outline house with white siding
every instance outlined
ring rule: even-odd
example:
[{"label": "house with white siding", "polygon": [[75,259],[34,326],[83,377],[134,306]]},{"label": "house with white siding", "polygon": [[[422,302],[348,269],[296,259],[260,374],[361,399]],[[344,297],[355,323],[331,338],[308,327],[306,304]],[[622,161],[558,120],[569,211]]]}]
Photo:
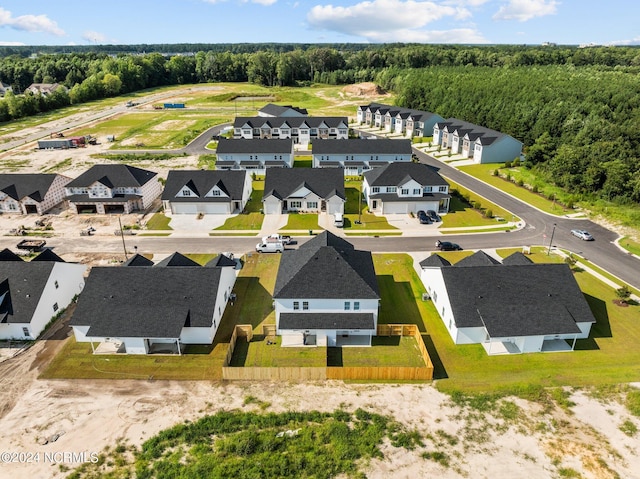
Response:
[{"label": "house with white siding", "polygon": [[230,214],[242,212],[252,192],[252,181],[247,170],[171,170],[168,174],[164,187],[162,198],[164,210],[173,214]]},{"label": "house with white siding", "polygon": [[1,255],[0,264],[0,340],[32,340],[38,337],[52,318],[65,309],[82,290],[84,285],[84,274],[88,268],[84,265],[67,263],[48,250],[45,251],[31,261],[27,262],[14,255],[13,257],[6,251]]},{"label": "house with white siding", "polygon": [[71,208],[75,213],[112,214],[126,214],[136,211],[145,211],[162,194],[162,188],[157,173],[128,165],[118,164],[101,164],[93,166],[84,173],[65,185],[66,198],[69,202]]},{"label": "house with white siding", "polygon": [[371,252],[356,250],[351,243],[329,232],[325,231],[294,250],[285,250],[281,257],[273,296],[276,315],[276,333],[282,337],[282,346],[324,346],[328,347],[361,346],[370,346],[372,337],[376,336],[380,296]]},{"label": "house with white siding", "polygon": [[29,214],[37,214],[42,215],[65,200],[65,186],[73,179],[57,174],[7,174],[0,174],[0,212],[6,213]]},{"label": "house with white siding", "polygon": [[476,163],[503,163],[521,157],[523,144],[509,135],[464,121],[452,118],[434,124],[433,131],[433,144],[449,150],[455,155],[461,155],[467,158],[471,158]]},{"label": "house with white siding", "polygon": [[455,344],[482,344],[488,354],[513,354],[539,352],[573,351],[577,340],[588,338],[592,326],[596,320],[568,265],[533,263],[521,253],[515,253],[499,262],[482,251],[453,264],[435,253],[420,262],[421,279],[436,309]]},{"label": "house with white siding", "polygon": [[294,148],[292,139],[244,139],[238,140],[220,139],[216,151],[217,156],[216,169],[221,170],[248,170],[252,173],[263,175],[268,168],[281,167],[292,168],[294,161]]},{"label": "house with white siding", "polygon": [[181,355],[188,344],[212,344],[236,281],[235,262],[228,266],[220,266],[219,261],[204,267],[177,253],[153,266],[146,266],[147,262],[141,261],[118,267],[95,267],[91,270],[70,322],[77,342],[90,342],[94,353],[104,352],[132,354],[168,353]]},{"label": "house with white siding", "polygon": [[312,164],[314,168],[340,167],[344,169],[344,174],[348,176],[360,175],[365,171],[396,162],[411,162],[412,154],[411,141],[407,139],[378,139],[374,140],[364,139],[351,139],[342,141],[330,140],[314,143],[312,150]]},{"label": "house with white siding", "polygon": [[379,103],[370,103],[372,104],[359,106],[356,112],[356,120],[358,124],[383,128],[388,132],[392,132],[403,135],[408,138],[417,137],[427,137],[431,135],[435,124],[440,121],[445,120],[439,115],[425,111],[406,108],[396,107]]},{"label": "house with white siding", "polygon": [[344,174],[341,168],[316,169],[312,168],[272,168],[267,170],[265,181],[265,187],[262,201],[264,206],[263,210],[265,214],[276,214],[296,212],[313,213],[325,212],[332,215],[344,213],[344,205],[346,201],[344,182]]},{"label": "house with white siding", "polygon": [[348,117],[259,117],[236,117],[233,124],[234,132],[234,139],[292,139],[294,144],[306,147],[314,140],[323,139],[348,139]]},{"label": "house with white siding", "polygon": [[391,163],[386,166],[371,170],[364,173],[363,192],[369,210],[374,213],[387,214],[415,213],[420,210],[426,211],[431,210],[444,214],[448,212],[450,199],[449,190],[449,185],[437,172],[434,168],[420,163],[404,162],[402,163]]}]

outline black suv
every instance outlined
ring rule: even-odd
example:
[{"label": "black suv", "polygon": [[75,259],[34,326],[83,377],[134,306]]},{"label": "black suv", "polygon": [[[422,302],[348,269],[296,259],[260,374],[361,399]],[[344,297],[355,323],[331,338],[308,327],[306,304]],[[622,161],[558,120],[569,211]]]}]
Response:
[{"label": "black suv", "polygon": [[437,240],[435,245],[438,250],[443,251],[453,251],[462,250],[462,249],[458,244],[447,241],[441,241]]},{"label": "black suv", "polygon": [[417,211],[416,215],[421,225],[422,224],[433,224],[433,220],[422,210],[418,210],[420,211]]}]

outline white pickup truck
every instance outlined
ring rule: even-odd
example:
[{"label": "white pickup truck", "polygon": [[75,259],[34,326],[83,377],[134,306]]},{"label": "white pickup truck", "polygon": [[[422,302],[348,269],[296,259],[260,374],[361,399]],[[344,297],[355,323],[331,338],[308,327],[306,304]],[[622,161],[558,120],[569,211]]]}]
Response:
[{"label": "white pickup truck", "polygon": [[291,236],[287,235],[281,235],[277,233],[272,234],[261,238],[264,243],[273,241],[277,242],[281,242],[283,245],[287,245],[291,244],[292,240]]}]

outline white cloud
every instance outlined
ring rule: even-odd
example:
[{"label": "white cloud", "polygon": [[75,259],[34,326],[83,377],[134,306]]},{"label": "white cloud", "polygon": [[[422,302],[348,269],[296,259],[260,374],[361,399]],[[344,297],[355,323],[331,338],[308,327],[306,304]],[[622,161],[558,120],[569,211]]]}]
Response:
[{"label": "white cloud", "polygon": [[[276,0],[239,0],[239,3],[250,3],[259,4],[265,6],[269,6],[274,4],[278,1]],[[205,3],[214,4],[222,3],[228,1],[226,0],[203,0]]]},{"label": "white cloud", "polygon": [[455,5],[463,7],[477,7],[482,5],[486,3],[491,0],[446,0],[442,3],[450,5]]},{"label": "white cloud", "polygon": [[618,45],[622,46],[639,45],[640,43],[640,36],[631,39],[621,40],[615,40],[607,43],[607,45],[614,46]]},{"label": "white cloud", "polygon": [[87,41],[92,43],[103,44],[107,41],[107,37],[103,34],[98,32],[92,31],[86,31],[82,34],[82,38]]},{"label": "white cloud", "polygon": [[22,15],[14,18],[11,12],[0,7],[0,27],[8,27],[17,30],[32,32],[42,32],[51,34],[57,36],[65,36],[65,31],[59,28],[56,22],[50,19],[45,15]]},{"label": "white cloud", "polygon": [[0,46],[21,46],[25,45],[25,44],[21,42],[1,41],[0,42]]},{"label": "white cloud", "polygon": [[509,0],[508,4],[501,6],[497,13],[493,17],[494,20],[516,20],[522,22],[538,17],[555,14],[559,3],[557,0]]}]

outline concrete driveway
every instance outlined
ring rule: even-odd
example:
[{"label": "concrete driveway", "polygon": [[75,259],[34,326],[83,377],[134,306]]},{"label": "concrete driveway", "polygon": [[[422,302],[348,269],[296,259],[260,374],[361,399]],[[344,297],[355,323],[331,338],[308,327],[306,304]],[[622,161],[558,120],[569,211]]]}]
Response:
[{"label": "concrete driveway", "polygon": [[404,213],[402,214],[390,214],[384,215],[389,224],[397,228],[402,232],[403,236],[428,236],[438,234],[438,228],[441,224],[441,222],[430,224],[420,224],[419,220],[415,217],[412,217],[408,214]]},{"label": "concrete driveway", "polygon": [[195,214],[179,214],[177,215],[172,215],[169,225],[174,231],[173,231],[172,235],[183,235],[187,236],[192,235],[206,235],[214,229],[224,224],[227,219],[236,215],[215,214],[204,215],[200,220]]}]

